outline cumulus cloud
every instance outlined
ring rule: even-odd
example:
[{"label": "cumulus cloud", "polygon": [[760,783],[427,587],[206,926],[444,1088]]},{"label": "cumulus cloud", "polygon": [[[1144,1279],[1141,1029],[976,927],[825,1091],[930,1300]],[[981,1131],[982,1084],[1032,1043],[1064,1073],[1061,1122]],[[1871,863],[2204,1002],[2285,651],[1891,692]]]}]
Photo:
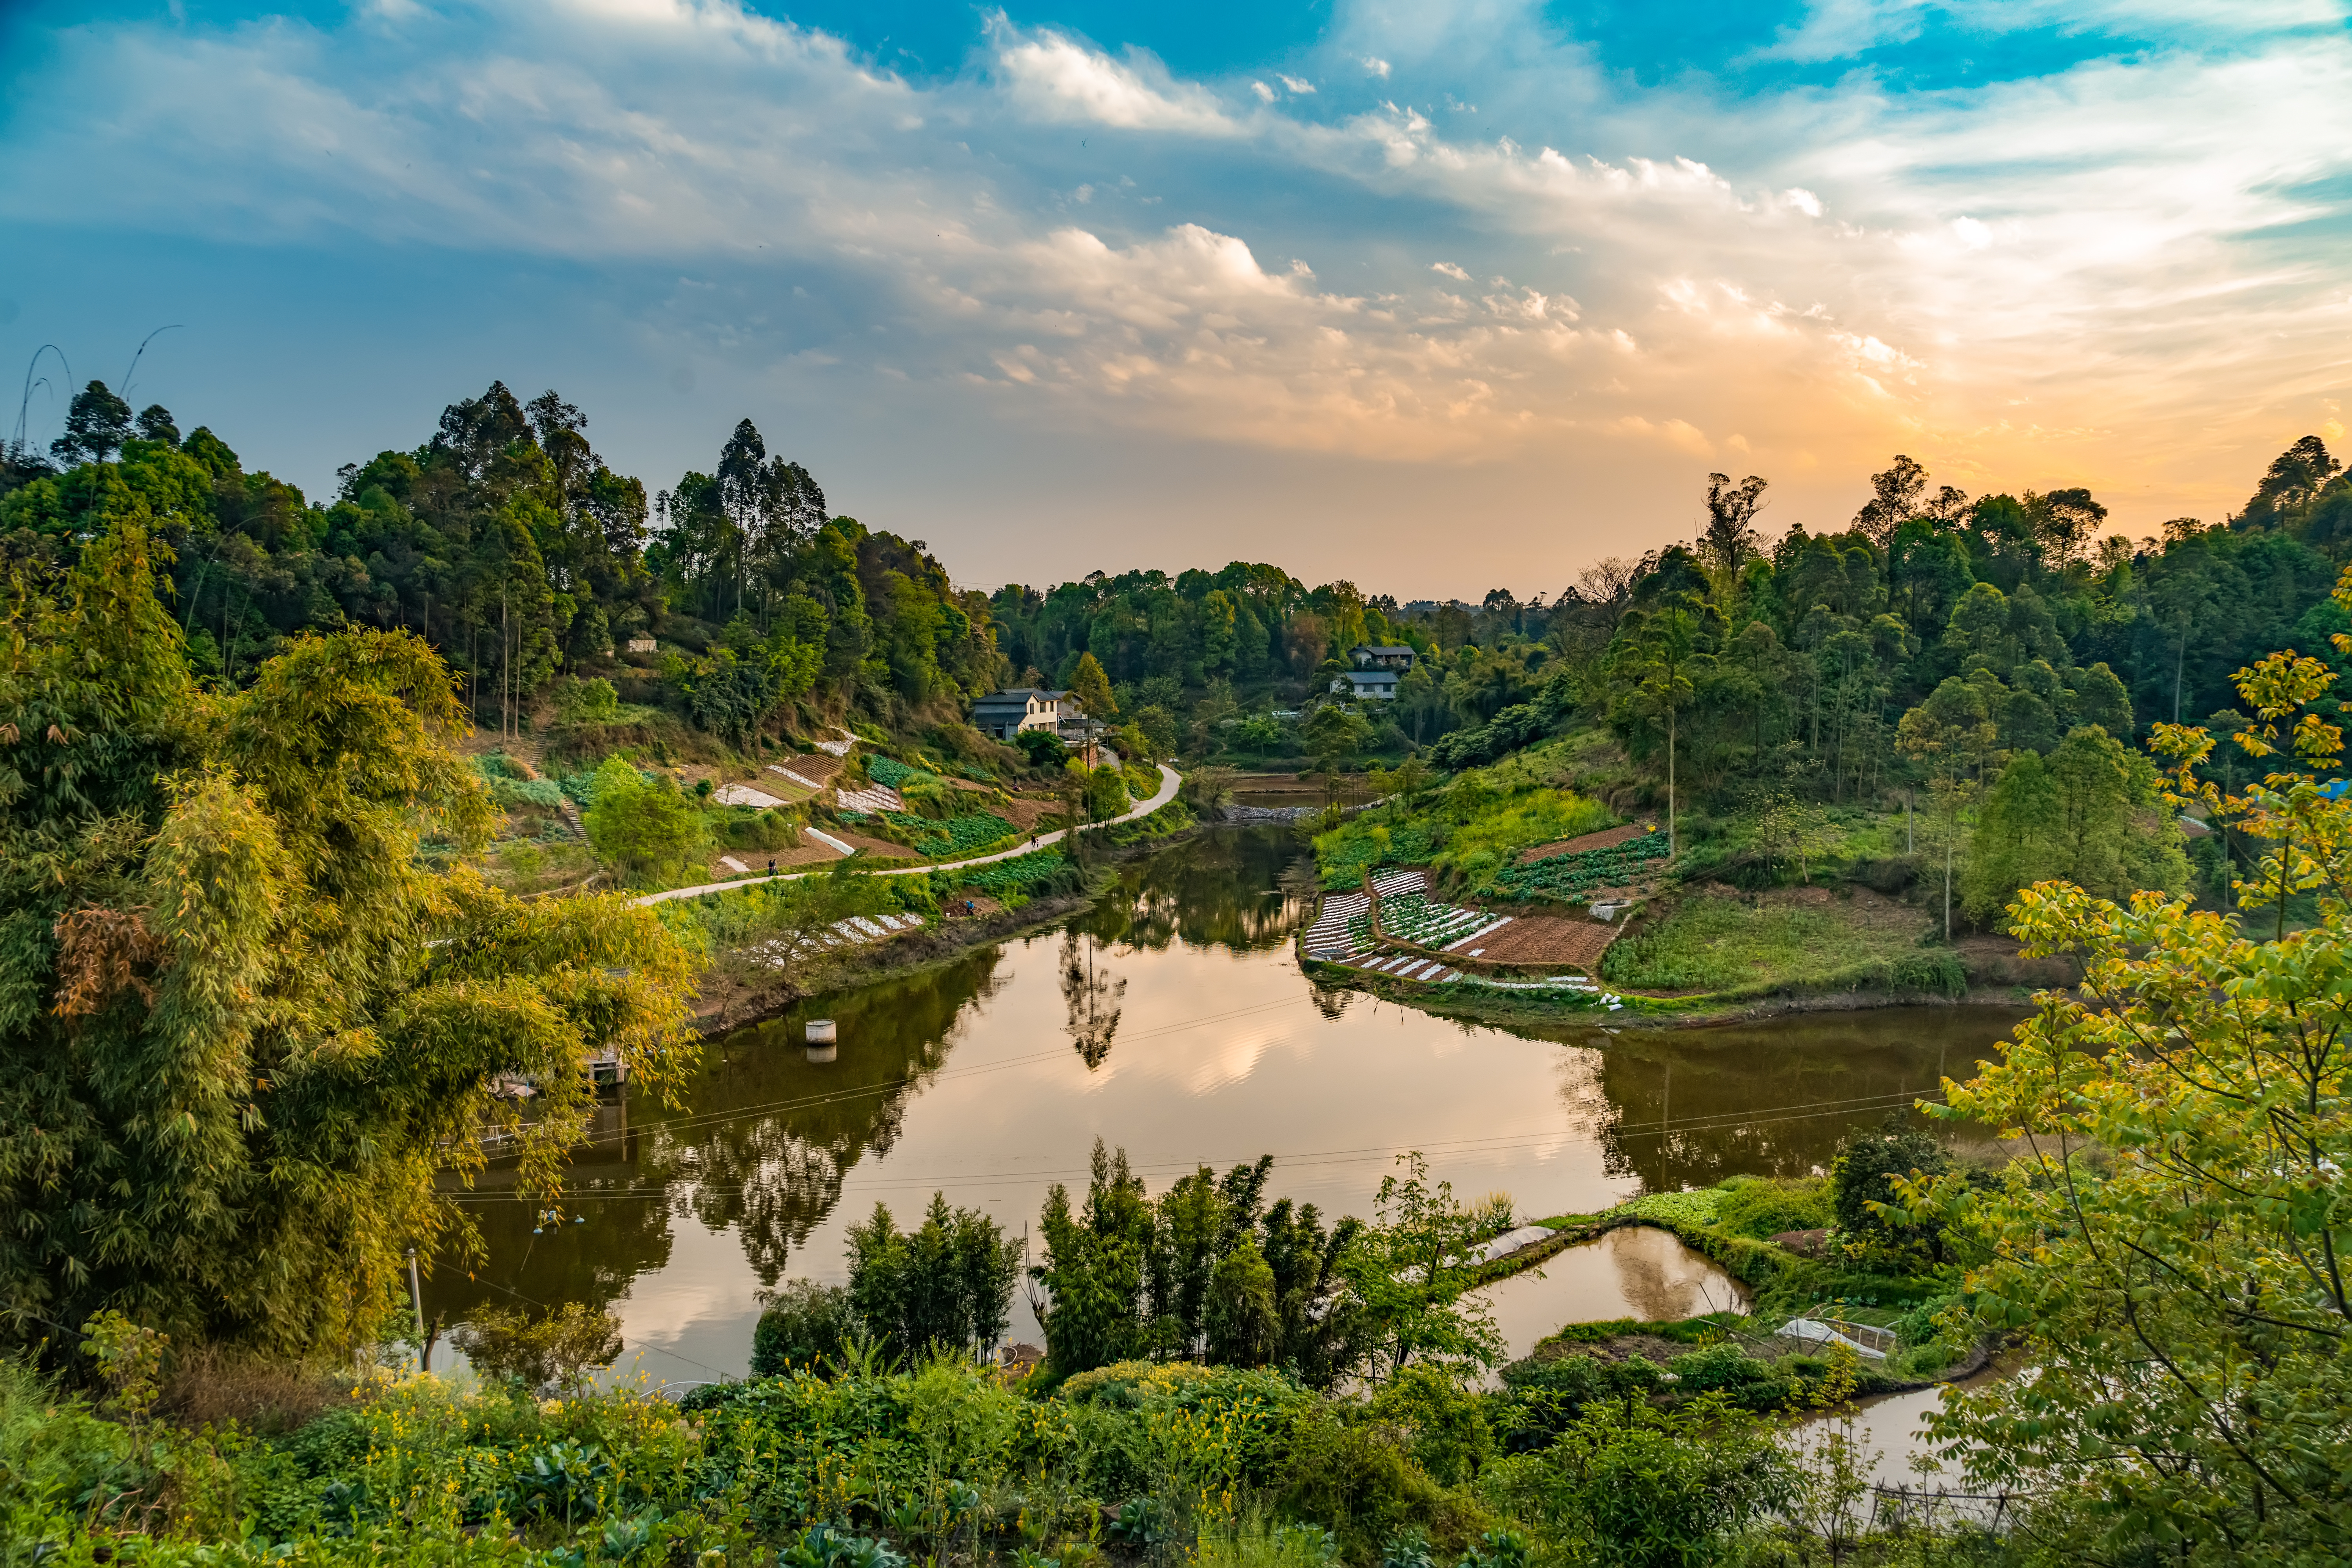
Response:
[{"label": "cumulus cloud", "polygon": [[[1713,144],[1691,145],[1689,99],[1633,97],[1573,50],[1514,58],[1479,79],[1480,123],[1423,103],[1379,101],[1392,57],[1434,71],[1424,45],[1353,28],[1313,60],[1329,112],[1304,117],[1310,76],[1189,82],[1144,52],[1110,55],[1066,34],[994,20],[971,69],[919,82],[881,71],[832,37],[715,0],[547,0],[543,7],[443,14],[404,5],[340,28],[280,20],[209,30],[104,24],[60,35],[44,75],[19,82],[0,210],[18,223],[129,225],[239,240],[425,245],[691,268],[728,300],[829,285],[840,330],[792,353],[963,390],[1004,409],[1267,447],[1413,461],[1526,451],[1579,433],[1712,459],[1710,430],[1740,430],[1742,461],[1880,460],[1896,446],[1958,468],[2021,468],[2044,483],[2145,468],[2187,479],[2251,438],[2210,409],[2342,390],[2314,312],[2344,313],[2342,272],[2324,239],[2352,147],[2352,50],[2338,35],[2203,57],[2189,51],[2089,62],[2053,76],[1905,99],[1863,76],[1834,89],[1703,105]],[[1784,54],[1901,36],[1908,7],[1821,5],[1779,44]],[[1098,132],[1103,162],[1066,163],[1079,130]],[[1404,234],[1449,260],[1387,260]],[[695,330],[740,339],[751,328],[709,317]],[[1514,106],[1585,104],[1583,121]],[[683,287],[669,310],[716,311]]]},{"label": "cumulus cloud", "polygon": [[1138,54],[1123,63],[1054,32],[1019,35],[1000,24],[996,62],[1013,102],[1036,118],[1068,122],[1087,122],[1125,130],[1221,136],[1237,134],[1242,128],[1228,117],[1213,95],[1201,87],[1176,82],[1149,57]]}]

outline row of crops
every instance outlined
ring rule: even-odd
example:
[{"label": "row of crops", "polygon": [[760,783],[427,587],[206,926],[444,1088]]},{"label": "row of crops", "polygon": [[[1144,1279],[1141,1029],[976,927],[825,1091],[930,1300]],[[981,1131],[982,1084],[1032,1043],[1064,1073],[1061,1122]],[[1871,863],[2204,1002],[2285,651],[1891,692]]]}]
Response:
[{"label": "row of crops", "polygon": [[1479,911],[1434,901],[1423,895],[1409,895],[1383,900],[1381,906],[1381,926],[1390,936],[1422,947],[1441,947],[1456,938],[1468,933],[1492,918]]},{"label": "row of crops", "polygon": [[1018,831],[1012,822],[992,814],[975,814],[941,821],[904,813],[884,813],[887,819],[914,837],[916,848],[929,858],[950,858],[980,850],[1014,835]]},{"label": "row of crops", "polygon": [[1626,886],[1641,879],[1651,863],[1665,859],[1668,850],[1667,835],[1652,831],[1611,847],[1559,855],[1529,864],[1507,867],[1495,875],[1496,889],[1517,895],[1540,895],[1567,900],[1596,889]]},{"label": "row of crops", "polygon": [[1014,897],[1034,897],[1076,890],[1083,878],[1077,867],[1063,856],[1058,847],[997,862],[966,872],[940,873],[935,888],[952,876],[956,892],[970,889],[1011,903]]}]

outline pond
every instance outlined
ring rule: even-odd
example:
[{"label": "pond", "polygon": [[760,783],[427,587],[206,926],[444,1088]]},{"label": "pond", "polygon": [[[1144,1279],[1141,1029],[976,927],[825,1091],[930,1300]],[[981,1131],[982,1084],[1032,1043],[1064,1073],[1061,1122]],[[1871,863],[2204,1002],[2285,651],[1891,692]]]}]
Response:
[{"label": "pond", "polygon": [[[1594,1211],[1643,1192],[1707,1184],[1734,1173],[1799,1174],[1826,1163],[1841,1137],[1934,1091],[1940,1074],[1964,1075],[2016,1015],[2007,1010],[1927,1008],[1801,1016],[1759,1025],[1691,1030],[1505,1029],[1451,1022],[1309,982],[1299,971],[1287,938],[1312,912],[1313,878],[1304,842],[1286,827],[1212,831],[1127,868],[1110,897],[1060,929],[972,952],[940,968],[835,995],[714,1041],[671,1107],[635,1088],[604,1105],[569,1177],[563,1224],[544,1224],[497,1165],[461,1200],[478,1221],[488,1257],[468,1268],[444,1261],[425,1285],[427,1313],[458,1322],[479,1302],[608,1304],[622,1321],[630,1374],[681,1384],[744,1373],[760,1290],[787,1278],[842,1279],[844,1229],[882,1204],[909,1221],[937,1191],[1025,1235],[1055,1183],[1083,1188],[1095,1140],[1124,1149],[1155,1191],[1194,1167],[1276,1156],[1269,1193],[1363,1216],[1400,1152],[1418,1149],[1465,1199],[1507,1191],[1522,1217]],[[1507,1298],[1530,1321],[1629,1314],[1614,1302],[1681,1300],[1673,1269],[1636,1279],[1622,1241],[1560,1260]],[[836,1059],[810,1062],[802,1042],[809,1017],[836,1021]],[[1012,1337],[1038,1342],[1034,1316],[1020,1300]]]},{"label": "pond", "polygon": [[1524,1356],[1564,1324],[1630,1318],[1644,1321],[1672,1321],[1715,1311],[1745,1309],[1747,1292],[1717,1265],[1667,1231],[1644,1225],[1611,1230],[1595,1240],[1563,1249],[1537,1268],[1511,1276],[1479,1291],[1514,1359]]}]

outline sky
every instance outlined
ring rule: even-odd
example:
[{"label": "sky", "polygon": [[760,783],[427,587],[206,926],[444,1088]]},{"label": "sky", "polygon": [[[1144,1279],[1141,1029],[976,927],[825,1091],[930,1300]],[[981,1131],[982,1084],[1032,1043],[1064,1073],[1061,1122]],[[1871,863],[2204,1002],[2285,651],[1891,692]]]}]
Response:
[{"label": "sky", "polygon": [[341,464],[427,439],[442,405],[502,379],[526,398],[551,385],[582,406],[606,461],[659,489],[709,466],[740,417],[816,475],[835,511],[929,543],[966,586],[1256,559],[1402,598],[1557,594],[1591,563],[1690,537],[1710,471],[1769,479],[1767,529],[1844,527],[1897,451],[1970,493],[2087,485],[2130,534],[2240,507],[2272,457],[2306,433],[2341,452],[2352,376],[2352,26],[2336,0],[1713,4],[1350,0],[976,5],[924,0],[373,0],[263,6],[196,0],[11,0],[0,25],[0,368],[32,363],[21,416],[34,441],[57,434],[66,368],[158,402],[320,499]]}]

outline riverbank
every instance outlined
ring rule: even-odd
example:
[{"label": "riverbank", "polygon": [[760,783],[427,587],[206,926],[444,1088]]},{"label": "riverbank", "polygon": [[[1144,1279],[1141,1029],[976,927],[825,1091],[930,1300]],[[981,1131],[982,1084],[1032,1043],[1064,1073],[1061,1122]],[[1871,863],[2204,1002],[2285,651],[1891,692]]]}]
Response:
[{"label": "riverbank", "polygon": [[1959,1010],[1974,1007],[2021,1007],[2029,1005],[2038,988],[2019,984],[1970,986],[1956,994],[1926,993],[1881,985],[1812,994],[1777,994],[1753,999],[1719,997],[1661,997],[1597,986],[1593,991],[1527,983],[1510,986],[1465,980],[1440,985],[1423,984],[1304,958],[1301,965],[1320,986],[1357,991],[1438,1017],[1494,1027],[1538,1027],[1569,1023],[1604,1024],[1612,1028],[1691,1029],[1756,1022],[1809,1014],[1842,1014],[1927,1006]]},{"label": "riverbank", "polygon": [[[810,995],[871,985],[950,964],[979,949],[1037,934],[1094,907],[1118,879],[1118,868],[1197,836],[1203,826],[1171,793],[1145,815],[1120,818],[1089,839],[1088,860],[1070,869],[1082,881],[1079,889],[1024,898],[1013,892],[1003,904],[983,894],[971,901],[992,906],[969,915],[955,912],[955,891],[933,887],[935,910],[913,928],[838,950],[804,984],[784,980],[745,995],[707,979],[696,1010],[697,1027],[707,1038],[777,1018]],[[1006,867],[1034,856],[1060,859],[1066,852],[1059,843],[1013,858],[992,857],[969,866]],[[966,868],[959,867],[929,868],[947,873]]]},{"label": "riverbank", "polygon": [[2013,938],[1975,935],[1948,945],[1935,940],[1927,910],[1860,887],[1779,889],[1751,894],[1717,883],[1670,889],[1610,922],[1578,911],[1488,900],[1462,909],[1424,898],[1425,873],[1408,868],[1367,877],[1360,889],[1329,895],[1297,944],[1300,963],[1323,984],[1347,986],[1440,1016],[1498,1025],[1550,1023],[1601,1016],[1611,1023],[1678,1026],[1756,1020],[1791,1014],[1920,1005],[2023,1005],[2037,990],[2072,986],[2078,975],[2065,960],[2026,960]]}]

